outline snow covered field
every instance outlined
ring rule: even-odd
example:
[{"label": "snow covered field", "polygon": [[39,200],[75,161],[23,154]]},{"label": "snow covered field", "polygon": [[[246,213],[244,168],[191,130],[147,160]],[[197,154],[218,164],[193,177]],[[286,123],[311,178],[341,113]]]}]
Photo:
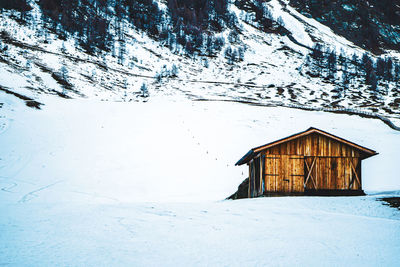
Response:
[{"label": "snow covered field", "polygon": [[390,129],[380,121],[353,116],[279,108],[260,107],[228,102],[194,102],[183,99],[150,98],[148,103],[101,102],[84,99],[66,100],[46,95],[39,99],[44,105],[41,110],[32,110],[14,97],[0,93],[0,177],[0,265],[9,266],[284,266],[292,265],[303,266],[396,266],[400,260],[400,212],[375,200],[380,196],[326,198],[314,197],[269,198],[234,201],[224,201],[247,175],[247,167],[235,167],[234,163],[250,148],[306,129],[311,126],[319,128],[378,151],[379,155],[365,161],[363,167],[363,186],[366,191],[400,190],[397,153],[400,147],[400,133]]},{"label": "snow covered field", "polygon": [[393,209],[386,207],[371,197],[327,198],[288,197],[286,198],[267,198],[251,200],[195,203],[142,203],[93,205],[85,203],[77,204],[61,203],[23,204],[13,203],[1,205],[0,227],[1,232],[0,255],[0,264],[9,266],[192,266],[398,266],[400,254],[400,214]]}]

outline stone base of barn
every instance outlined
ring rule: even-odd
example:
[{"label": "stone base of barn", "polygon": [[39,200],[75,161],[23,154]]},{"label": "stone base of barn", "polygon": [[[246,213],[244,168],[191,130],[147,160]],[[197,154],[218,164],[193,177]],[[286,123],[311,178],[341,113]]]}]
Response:
[{"label": "stone base of barn", "polygon": [[238,190],[233,194],[226,199],[233,199],[233,200],[237,199],[241,199],[248,198],[249,182],[249,178],[247,178],[238,186]]},{"label": "stone base of barn", "polygon": [[[265,192],[257,197],[270,197],[293,196],[364,196],[365,194],[363,190],[307,190],[304,192],[293,192],[289,193],[275,192]],[[248,192],[249,188],[248,186],[249,182],[249,178],[246,178],[239,186],[237,191],[226,199],[233,199],[231,200],[248,198]]]}]

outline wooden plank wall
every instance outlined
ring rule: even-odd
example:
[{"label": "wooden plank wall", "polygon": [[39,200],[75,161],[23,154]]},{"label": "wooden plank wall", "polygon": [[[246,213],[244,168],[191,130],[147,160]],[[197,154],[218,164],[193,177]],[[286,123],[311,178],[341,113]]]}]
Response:
[{"label": "wooden plank wall", "polygon": [[277,177],[279,172],[280,166],[280,155],[274,155],[272,156],[266,156],[265,159],[265,187],[265,191],[268,192],[275,192],[279,191],[277,181]]},{"label": "wooden plank wall", "polygon": [[343,157],[360,157],[360,152],[352,147],[329,138],[325,136],[314,133],[309,135],[292,140],[273,147],[265,150],[266,155],[292,155],[315,156],[320,156]]},{"label": "wooden plank wall", "polygon": [[302,156],[289,156],[290,163],[289,166],[290,168],[288,173],[291,181],[292,187],[290,191],[291,192],[304,192],[304,157]]},{"label": "wooden plank wall", "polygon": [[310,179],[307,182],[306,189],[329,190],[361,190],[361,165],[360,152],[352,147],[319,134],[311,134],[306,136],[287,142],[265,150],[265,172],[264,191],[269,192],[303,192],[305,179],[308,173],[305,164],[306,161],[310,168],[315,158],[315,165],[312,170]]},{"label": "wooden plank wall", "polygon": [[293,192],[304,192],[304,185],[303,187],[304,180],[304,158],[300,156],[277,155],[269,156],[265,157],[265,173],[264,192],[282,192],[286,193]]},{"label": "wooden plank wall", "polygon": [[[306,189],[313,190],[315,189],[320,190],[322,189],[327,190],[357,190],[361,189],[361,185],[358,181],[361,176],[361,171],[360,162],[361,162],[359,158],[352,158],[348,157],[344,158],[336,157],[306,157],[306,162],[310,167],[315,158],[315,165],[311,172],[311,176],[306,185]],[[355,167],[356,173],[355,173],[351,164]],[[306,172],[307,177],[308,172]]]},{"label": "wooden plank wall", "polygon": [[248,196],[251,197],[256,197],[262,195],[264,191],[264,187],[263,186],[265,181],[263,180],[264,170],[262,170],[262,166],[264,166],[264,161],[263,163],[264,156],[261,157],[257,157],[250,161],[249,166],[249,187]]}]

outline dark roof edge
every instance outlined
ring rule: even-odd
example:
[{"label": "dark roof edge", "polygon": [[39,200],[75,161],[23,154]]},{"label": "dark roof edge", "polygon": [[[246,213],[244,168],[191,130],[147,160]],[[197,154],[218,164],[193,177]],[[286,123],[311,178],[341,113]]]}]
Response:
[{"label": "dark roof edge", "polygon": [[254,153],[253,149],[250,150],[240,159],[239,160],[235,165],[236,166],[242,165],[248,162],[252,157]]}]

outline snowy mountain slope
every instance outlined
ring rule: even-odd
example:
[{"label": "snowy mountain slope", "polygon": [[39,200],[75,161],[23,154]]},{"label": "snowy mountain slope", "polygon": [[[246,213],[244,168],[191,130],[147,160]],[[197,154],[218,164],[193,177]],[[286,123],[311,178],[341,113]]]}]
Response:
[{"label": "snowy mountain slope", "polygon": [[312,17],[323,24],[328,26],[337,33],[351,40],[362,47],[379,54],[386,49],[390,49],[399,50],[400,38],[399,30],[400,20],[400,7],[398,1],[388,0],[372,0],[368,1],[348,0],[326,1],[300,0],[290,0],[289,3],[307,17]]},{"label": "snowy mountain slope", "polygon": [[[312,77],[312,64],[306,63],[309,49],[318,41],[351,55],[365,52],[312,19],[306,18],[281,1],[266,2],[275,18],[281,17],[288,32],[280,34],[261,31],[248,12],[231,3],[229,9],[236,14],[240,28],[239,43],[226,43],[222,52],[211,57],[197,54],[189,56],[179,49],[173,50],[129,24],[125,26],[126,56],[121,60],[117,41],[116,51],[88,53],[78,44],[76,37],[69,34],[64,42],[43,22],[37,1],[31,1],[33,22],[18,24],[18,14],[13,11],[0,11],[0,214],[0,265],[21,266],[210,266],[346,266],[350,263],[357,266],[395,266],[400,259],[400,212],[383,204],[378,198],[385,196],[399,196],[400,184],[397,163],[400,134],[379,120],[339,114],[279,107],[294,105],[304,108],[352,108],[383,115],[399,125],[398,92],[394,82],[387,83],[387,89],[375,93],[362,84],[359,77],[353,80],[344,96],[338,97],[337,85],[319,76]],[[374,193],[364,197],[339,197],[335,198],[301,197],[268,198],[232,201],[225,200],[247,176],[248,168],[233,165],[248,149],[306,129],[311,126],[319,128],[378,151],[379,155],[366,160],[362,166],[364,190]],[[235,50],[245,46],[244,61],[229,63],[223,53],[230,46]],[[229,29],[215,35],[227,37]],[[162,9],[166,9],[165,1],[158,1]],[[147,84],[148,92],[141,90],[143,84]]]},{"label": "snowy mountain slope", "polygon": [[260,107],[228,102],[191,102],[183,98],[173,101],[160,97],[153,97],[146,103],[102,102],[90,100],[66,100],[51,96],[42,96],[40,100],[43,104],[42,110],[33,110],[23,105],[22,101],[1,93],[5,100],[0,112],[2,124],[0,160],[1,187],[11,192],[0,194],[1,202],[96,202],[171,201],[222,200],[234,192],[242,180],[247,177],[247,168],[233,165],[251,148],[306,129],[311,126],[319,128],[378,151],[379,155],[367,160],[363,166],[363,188],[367,191],[400,190],[400,183],[397,168],[397,152],[400,145],[399,132],[392,130],[380,121],[339,114],[326,114],[322,112],[301,111],[287,108]]},{"label": "snowy mountain slope", "polygon": [[[339,53],[341,50],[349,59],[354,53],[361,57],[366,52],[345,39],[334,34],[330,29],[314,20],[305,17],[283,2],[273,0],[266,3],[274,18],[280,17],[289,33],[285,35],[261,32],[257,27],[257,23],[250,24],[246,19],[249,14],[231,3],[230,10],[238,17],[239,41],[225,44],[224,49],[244,47],[244,61],[228,64],[223,52],[211,57],[200,55],[189,56],[178,49],[172,51],[161,43],[149,37],[144,33],[127,24],[124,34],[126,55],[121,59],[118,55],[118,42],[115,51],[107,52],[101,51],[93,55],[87,53],[75,44],[74,36],[69,36],[65,42],[46,29],[45,24],[41,20],[41,11],[33,1],[32,17],[37,18],[31,24],[21,25],[11,16],[12,12],[1,12],[0,39],[3,50],[0,62],[0,85],[33,98],[38,98],[40,94],[57,94],[63,97],[79,98],[84,97],[115,101],[137,101],[142,93],[140,89],[143,83],[147,84],[150,96],[161,95],[183,95],[191,99],[220,99],[282,105],[297,105],[309,107],[347,108],[380,114],[393,120],[398,124],[400,95],[395,82],[383,83],[377,93],[361,83],[360,77],[353,80],[346,91],[342,94],[337,84],[322,77],[315,77],[312,70],[312,64],[307,63],[307,56],[314,44],[318,42]],[[337,82],[341,79],[342,73],[340,69],[337,74]],[[160,6],[165,9],[164,1],[159,1]],[[226,37],[229,31],[218,34]],[[13,77],[12,81],[5,77]],[[396,59],[396,54],[390,54]]]},{"label": "snowy mountain slope", "polygon": [[305,266],[346,266],[350,260],[354,265],[373,266],[380,265],[395,266],[399,259],[400,211],[384,205],[378,200],[385,192],[363,197],[292,197],[221,201],[233,192],[246,175],[247,167],[235,167],[234,163],[251,147],[315,126],[376,150],[381,154],[365,161],[362,167],[364,188],[368,191],[391,190],[388,195],[398,195],[400,187],[396,157],[400,143],[399,132],[389,128],[380,121],[341,114],[331,114],[285,108],[252,106],[228,102],[189,101],[184,97],[151,97],[147,103],[127,103],[79,99],[65,100],[55,96],[42,95],[39,100],[44,104],[41,110],[33,110],[13,96],[0,92],[2,103],[0,110],[0,245],[0,264],[15,266],[199,266],[288,265]]}]

